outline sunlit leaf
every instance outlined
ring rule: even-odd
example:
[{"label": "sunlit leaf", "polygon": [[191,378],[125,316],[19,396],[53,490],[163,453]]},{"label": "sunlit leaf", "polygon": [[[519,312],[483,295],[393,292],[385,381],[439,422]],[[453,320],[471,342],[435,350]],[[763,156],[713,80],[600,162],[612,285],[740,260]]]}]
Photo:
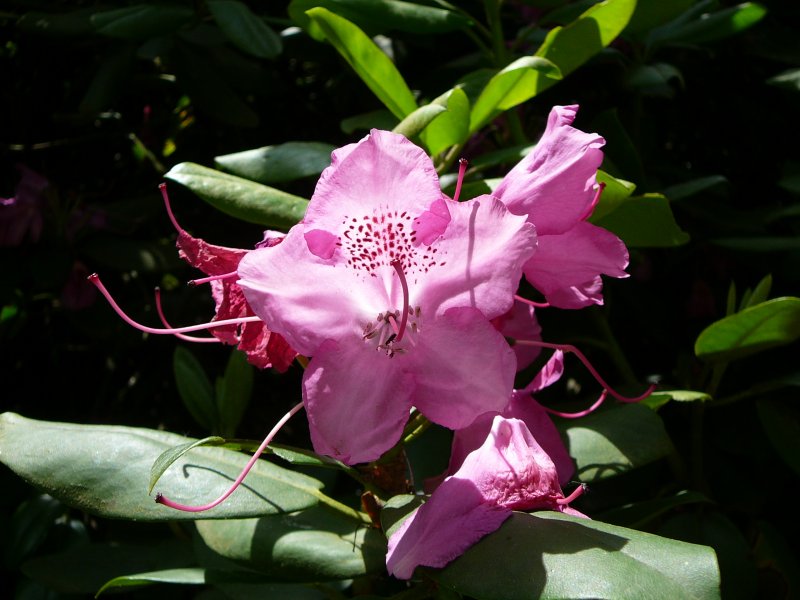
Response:
[{"label": "sunlit leaf", "polygon": [[800,338],[800,298],[792,297],[784,297],[767,301],[726,317],[712,324],[702,331],[695,343],[695,354],[700,358],[711,361],[732,360],[741,358],[771,348],[789,344]]},{"label": "sunlit leaf", "polygon": [[447,111],[432,122],[423,132],[421,138],[432,156],[451,146],[463,143],[467,138],[469,131],[469,119],[470,107],[468,98],[461,88],[456,87],[443,94],[433,101],[446,107]]},{"label": "sunlit leaf", "polygon": [[[258,461],[242,486],[220,506],[202,513],[188,513],[171,509],[155,503],[147,493],[152,462],[166,450],[194,441],[172,433],[131,427],[79,425],[31,420],[12,413],[5,413],[0,418],[0,460],[24,480],[68,505],[102,517],[147,521],[251,517],[299,510],[317,504],[322,483],[313,478],[287,470],[263,460]],[[187,504],[201,504],[211,501],[227,489],[248,461],[248,456],[221,448],[196,448],[173,464],[161,478],[159,488],[176,501]]]},{"label": "sunlit leaf", "polygon": [[194,448],[204,446],[218,446],[225,443],[225,439],[218,436],[211,436],[176,446],[165,451],[155,460],[151,469],[149,486],[147,492],[150,494],[158,481],[163,474],[169,467],[184,455]]},{"label": "sunlit leaf", "polygon": [[331,153],[335,149],[332,145],[320,142],[287,142],[279,145],[268,146],[215,157],[216,166],[234,175],[264,184],[283,182],[318,175],[331,163]]},{"label": "sunlit leaf", "polygon": [[684,244],[689,241],[689,235],[678,226],[675,220],[668,200],[660,194],[646,194],[641,196],[631,197],[619,203],[616,209],[600,218],[593,216],[590,220],[595,224],[611,231],[620,237],[628,247],[670,247]]},{"label": "sunlit leaf", "polygon": [[330,42],[384,105],[400,120],[418,108],[414,97],[400,73],[387,55],[380,50],[370,38],[351,22],[323,8],[314,8],[305,12],[324,34],[326,39]]},{"label": "sunlit leaf", "polygon": [[187,187],[202,199],[223,212],[239,219],[265,226],[287,229],[300,221],[305,213],[308,201],[303,198],[257,183],[196,164],[187,162],[178,164],[164,176]]},{"label": "sunlit leaf", "polygon": [[439,116],[446,112],[446,107],[435,103],[431,103],[418,108],[403,119],[392,131],[403,135],[409,139],[418,135]]},{"label": "sunlit leaf", "polygon": [[273,58],[280,54],[282,47],[281,39],[262,19],[253,13],[247,5],[236,0],[207,0],[206,4],[220,28],[228,39],[241,50],[259,58]]}]

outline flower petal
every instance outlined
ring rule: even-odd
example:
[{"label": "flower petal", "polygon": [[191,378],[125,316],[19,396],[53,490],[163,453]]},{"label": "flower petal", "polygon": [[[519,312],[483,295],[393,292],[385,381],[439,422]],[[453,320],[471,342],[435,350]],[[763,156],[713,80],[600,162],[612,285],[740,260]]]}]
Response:
[{"label": "flower petal", "polygon": [[412,370],[416,386],[413,398],[414,405],[429,419],[451,429],[459,429],[467,426],[483,413],[501,411],[508,401],[512,389],[516,363],[513,352],[503,338],[478,310],[465,307],[451,309],[433,322],[425,323],[416,338],[417,344],[407,355],[413,362]]},{"label": "flower petal", "polygon": [[543,235],[539,237],[539,245],[536,255],[524,265],[525,276],[531,284],[544,294],[550,304],[562,308],[579,308],[593,304],[602,304],[602,282],[598,279],[601,274],[619,278],[629,276],[624,270],[628,263],[628,252],[623,242],[611,232],[586,222],[581,222],[568,231],[559,235]]},{"label": "flower petal", "polygon": [[376,278],[330,262],[311,253],[304,238],[302,225],[294,226],[281,243],[271,248],[257,249],[247,254],[239,265],[239,283],[252,309],[272,330],[281,334],[292,347],[302,354],[311,356],[326,339],[341,339],[361,334],[360,328],[390,306],[384,286],[379,284]]},{"label": "flower petal", "polygon": [[571,228],[587,214],[595,195],[596,172],[603,159],[601,148],[606,142],[598,135],[583,132],[571,126],[578,109],[578,105],[554,107],[549,115],[547,127],[541,139],[531,152],[510,171],[495,190],[494,195],[502,200],[513,213],[527,215],[530,222],[534,223],[540,235],[563,233]]},{"label": "flower petal", "polygon": [[441,314],[451,307],[468,306],[476,308],[490,319],[503,314],[511,308],[521,274],[521,267],[531,256],[536,248],[535,229],[521,217],[513,215],[495,198],[484,195],[466,202],[446,201],[452,219],[442,236],[430,248],[438,253],[425,270],[426,284],[417,288],[412,284],[412,304],[419,304],[425,310]]},{"label": "flower petal", "polygon": [[405,361],[403,355],[392,358],[364,343],[361,338],[352,336],[346,341],[328,340],[321,345],[305,371],[303,379],[303,395],[313,444],[316,452],[334,457],[348,464],[367,462],[378,458],[399,440],[411,406],[410,398],[413,388],[413,379],[404,372]]},{"label": "flower petal", "polygon": [[486,535],[498,529],[513,512],[509,509],[484,503],[481,494],[472,482],[462,479],[448,478],[431,498],[411,515],[389,539],[386,562],[389,573],[400,579],[410,579],[417,566],[442,567],[449,563]]},{"label": "flower petal", "polygon": [[[516,340],[541,341],[541,328],[535,315],[535,308],[529,304],[516,300],[511,309],[499,317],[492,319],[492,323],[504,337]],[[519,371],[529,366],[541,354],[541,348],[535,346],[519,344],[513,344],[512,347],[517,359],[517,370]]]},{"label": "flower petal", "polygon": [[521,391],[530,394],[532,394],[552,385],[562,377],[564,371],[563,350],[556,350],[545,365],[537,374],[531,382]]}]

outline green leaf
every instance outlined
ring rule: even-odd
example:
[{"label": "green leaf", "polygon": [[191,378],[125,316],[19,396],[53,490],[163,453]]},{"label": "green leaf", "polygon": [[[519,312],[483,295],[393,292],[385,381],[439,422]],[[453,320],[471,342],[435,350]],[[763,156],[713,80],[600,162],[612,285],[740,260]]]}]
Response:
[{"label": "green leaf", "polygon": [[16,27],[24,32],[55,37],[66,36],[84,36],[92,34],[94,30],[91,21],[91,12],[83,10],[78,10],[60,14],[56,14],[34,11],[24,13],[16,23]]},{"label": "green leaf", "polygon": [[397,118],[402,119],[418,108],[413,95],[399,72],[387,55],[380,50],[357,26],[345,19],[323,8],[315,8],[306,12],[314,24],[318,26],[327,40],[331,43],[378,98]]},{"label": "green leaf", "polygon": [[647,45],[653,46],[665,43],[694,44],[701,44],[727,38],[737,34],[754,25],[766,15],[766,9],[758,3],[747,2],[736,6],[709,13],[705,13],[692,20],[687,20],[679,18],[661,27],[652,30],[647,37]]},{"label": "green leaf", "polygon": [[659,194],[646,194],[641,196],[631,197],[620,203],[616,209],[600,218],[592,217],[591,222],[612,232],[619,236],[628,247],[670,247],[684,244],[689,241],[689,236],[676,223],[668,201],[665,197]]},{"label": "green leaf", "polygon": [[683,183],[674,185],[664,190],[664,195],[671,201],[676,201],[685,199],[696,195],[718,186],[727,184],[728,180],[723,176],[719,175],[710,176],[693,179]]},{"label": "green leaf", "polygon": [[770,442],[784,462],[798,474],[800,474],[800,414],[795,405],[785,401],[766,399],[756,403],[759,418]]},{"label": "green leaf", "polygon": [[569,598],[660,599],[670,600],[676,598],[719,599],[719,578],[715,554],[710,548],[676,541],[646,533],[554,512],[514,513],[498,530],[484,538],[442,570],[424,569],[425,574],[462,595],[484,600],[509,600],[537,598],[544,600]]},{"label": "green leaf", "polygon": [[550,60],[537,56],[526,56],[512,62],[492,77],[483,89],[474,104],[471,111],[469,128],[470,132],[476,131],[501,112],[517,105],[535,96],[541,90],[537,87],[540,78],[554,82],[561,80],[562,74],[558,67]]},{"label": "green leaf", "polygon": [[797,92],[800,91],[800,68],[793,68],[782,72],[766,80],[768,81],[765,83]]},{"label": "green leaf", "polygon": [[418,135],[433,121],[448,110],[445,107],[435,103],[431,103],[418,108],[406,117],[396,126],[391,130],[408,138],[414,137]]},{"label": "green leaf", "polygon": [[219,418],[212,386],[202,366],[188,349],[181,346],[176,346],[173,356],[173,370],[177,388],[180,396],[185,406],[198,424],[210,431],[217,431],[219,427]]},{"label": "green leaf", "polygon": [[266,184],[290,181],[306,177],[319,175],[331,162],[331,154],[335,148],[329,144],[318,142],[288,142],[278,145],[263,147],[215,157],[215,166],[239,177]]},{"label": "green leaf", "polygon": [[270,444],[268,450],[272,453],[291,464],[297,465],[350,470],[348,466],[335,459],[317,454],[312,451],[281,444]]},{"label": "green leaf", "polygon": [[712,397],[707,393],[690,390],[658,390],[639,403],[652,409],[658,409],[669,401],[684,402],[706,402],[712,400]]},{"label": "green leaf", "polygon": [[206,570],[198,567],[191,568],[167,569],[117,577],[105,583],[97,592],[95,597],[100,597],[106,590],[117,588],[138,587],[150,585],[157,583],[164,583],[190,585],[201,585],[206,583]]},{"label": "green leaf", "polygon": [[463,90],[458,86],[437,97],[432,103],[440,104],[446,108],[447,112],[441,115],[431,123],[422,133],[421,138],[428,149],[430,155],[436,155],[451,146],[461,144],[467,139],[469,132],[469,123],[470,105],[469,100]]},{"label": "green leaf", "polygon": [[386,540],[382,534],[323,506],[318,506],[301,512],[272,518],[228,520],[211,520],[198,522],[197,529],[206,545],[216,553],[241,565],[259,572],[275,580],[300,582],[344,579],[385,572]]},{"label": "green leaf", "polygon": [[169,539],[140,545],[124,544],[118,542],[82,544],[60,553],[36,557],[23,565],[22,570],[27,576],[46,585],[56,591],[65,594],[93,594],[111,579],[131,573],[146,572],[164,569],[176,569],[190,566],[196,562],[192,550],[191,544],[173,539]]},{"label": "green leaf", "polygon": [[740,311],[746,308],[765,302],[768,298],[772,285],[772,277],[770,273],[757,284],[754,290],[747,289],[743,295],[739,309]]},{"label": "green leaf", "polygon": [[187,187],[202,199],[221,211],[236,218],[260,225],[284,229],[288,229],[301,220],[305,213],[308,201],[303,198],[269,187],[193,163],[187,162],[176,165],[164,176]]},{"label": "green leaf", "polygon": [[627,404],[594,413],[563,427],[570,455],[575,459],[579,481],[589,483],[624,473],[667,456],[672,452],[672,445],[659,416],[647,407],[636,404]]},{"label": "green leaf", "polygon": [[223,378],[217,380],[216,404],[220,422],[220,430],[224,436],[233,436],[251,400],[254,375],[254,367],[248,363],[245,354],[237,351],[232,351],[229,358]]},{"label": "green leaf", "polygon": [[600,520],[617,525],[640,529],[647,524],[676,507],[700,503],[712,503],[706,496],[698,492],[683,490],[672,496],[665,497],[628,504],[606,511],[596,517]]},{"label": "green leaf", "polygon": [[[608,45],[621,33],[628,23],[636,6],[636,0],[606,0],[596,4],[583,13],[578,19],[564,27],[557,27],[550,31],[542,45],[534,55],[545,58],[557,65],[563,78],[586,62]],[[532,71],[529,76],[531,80],[527,85],[535,90],[536,95],[555,84],[557,80],[545,77]]]},{"label": "green leaf", "polygon": [[637,5],[628,25],[625,30],[625,34],[644,34],[656,27],[668,22],[677,17],[686,10],[693,4],[694,0],[671,0],[667,3],[662,0],[637,0]]},{"label": "green leaf", "polygon": [[269,59],[274,58],[280,54],[282,49],[281,39],[261,18],[256,15],[244,4],[236,0],[207,0],[206,4],[223,33],[233,44],[243,51],[256,57]]},{"label": "green leaf", "polygon": [[184,455],[194,448],[204,446],[218,446],[225,443],[225,439],[218,436],[211,436],[176,446],[165,451],[156,459],[151,468],[149,485],[147,491],[148,495],[151,494],[153,489],[158,481],[167,469]]},{"label": "green leaf", "polygon": [[800,298],[792,297],[784,297],[767,301],[724,318],[712,324],[700,333],[695,343],[695,353],[698,357],[708,361],[728,361],[738,359],[771,348],[789,344],[800,338]]},{"label": "green leaf", "polygon": [[193,9],[174,5],[159,5],[141,4],[118,9],[110,10],[94,13],[89,20],[97,33],[122,39],[141,40],[170,33],[178,29],[190,20],[194,15]]},{"label": "green leaf", "polygon": [[624,180],[616,178],[601,170],[597,171],[597,182],[606,185],[591,216],[594,221],[598,220],[615,210],[632,195],[636,188],[634,183]]},{"label": "green leaf", "polygon": [[287,10],[288,14],[296,24],[308,31],[310,35],[319,41],[324,39],[323,34],[314,26],[306,12],[313,7],[322,7],[374,32],[396,30],[421,35],[447,32],[471,26],[472,22],[468,17],[451,10],[396,0],[291,0]]},{"label": "green leaf", "polygon": [[[187,520],[209,518],[244,518],[299,510],[317,504],[322,484],[313,478],[287,470],[262,460],[258,461],[242,486],[220,506],[202,513],[189,513],[173,510],[156,503],[146,494],[153,460],[168,449],[194,441],[175,434],[145,429],[116,426],[92,426],[31,420],[12,413],[5,413],[0,418],[0,460],[24,480],[68,505],[102,517],[147,521]],[[161,478],[161,488],[179,503],[202,504],[214,499],[227,489],[248,461],[248,456],[216,448],[196,448],[190,455],[180,458]]]},{"label": "green leaf", "polygon": [[3,553],[3,564],[8,567],[15,568],[29,556],[35,552],[46,539],[51,531],[57,518],[65,514],[68,510],[62,503],[46,494],[41,494],[24,501],[17,507],[4,530]]}]

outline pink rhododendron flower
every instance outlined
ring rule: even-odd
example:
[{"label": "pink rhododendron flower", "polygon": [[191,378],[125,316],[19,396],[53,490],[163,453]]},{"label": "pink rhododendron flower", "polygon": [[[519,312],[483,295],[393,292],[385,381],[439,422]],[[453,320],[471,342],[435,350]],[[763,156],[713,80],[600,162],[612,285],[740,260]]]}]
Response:
[{"label": "pink rhododendron flower", "polygon": [[529,282],[542,293],[551,305],[563,308],[578,308],[603,302],[601,274],[619,278],[627,276],[628,253],[624,244],[617,236],[585,221],[591,215],[599,195],[596,186],[596,172],[603,159],[601,148],[605,142],[599,135],[586,133],[571,126],[578,109],[577,105],[554,107],[550,114],[546,130],[536,147],[507,174],[493,194],[505,203],[512,213],[526,216],[536,227],[538,238],[538,252],[524,265],[524,273]]},{"label": "pink rhododendron flower", "polygon": [[496,199],[486,195],[460,204],[443,195],[432,162],[422,150],[400,135],[374,129],[368,137],[333,152],[331,166],[323,172],[304,218],[276,247],[252,251],[239,262],[239,284],[254,312],[301,354],[313,357],[303,376],[303,395],[315,450],[351,464],[375,459],[397,442],[413,405],[433,421],[453,429],[463,428],[484,412],[502,410],[511,392],[515,367],[514,353],[488,320],[508,312],[525,263],[535,250],[535,230],[523,217],[513,215]]},{"label": "pink rhododendron flower", "polygon": [[[511,309],[502,315],[492,319],[492,324],[507,338],[514,340],[519,339],[536,341],[541,340],[541,328],[536,317],[534,307],[519,300],[515,300]],[[541,353],[541,348],[530,345],[523,345],[511,344],[517,359],[517,371],[522,370],[529,366]]]},{"label": "pink rhododendron flower", "polygon": [[443,567],[486,535],[498,529],[514,510],[529,511],[540,509],[555,510],[578,516],[586,516],[568,507],[568,503],[581,493],[580,487],[569,498],[565,498],[560,486],[555,465],[533,436],[522,420],[494,416],[489,433],[480,447],[467,455],[458,471],[442,483],[426,503],[420,507],[390,536],[386,561],[388,572],[398,578],[409,579],[417,566]]}]

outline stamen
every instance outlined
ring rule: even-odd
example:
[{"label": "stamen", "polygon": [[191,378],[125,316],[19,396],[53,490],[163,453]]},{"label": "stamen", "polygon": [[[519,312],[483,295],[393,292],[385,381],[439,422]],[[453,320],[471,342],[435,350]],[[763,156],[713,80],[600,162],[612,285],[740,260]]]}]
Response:
[{"label": "stamen", "polygon": [[399,260],[396,259],[391,263],[398,275],[401,284],[403,296],[403,308],[401,321],[395,342],[400,342],[404,335],[408,319],[409,309],[409,292],[408,285]]},{"label": "stamen", "polygon": [[530,300],[525,298],[518,295],[514,295],[514,299],[534,307],[539,308],[546,308],[551,306],[550,303],[546,302],[541,303]]},{"label": "stamen", "polygon": [[582,483],[568,496],[564,498],[555,500],[558,505],[565,505],[569,504],[579,497],[585,492],[586,488],[586,484]]},{"label": "stamen", "polygon": [[566,344],[554,344],[540,341],[524,340],[516,340],[517,344],[527,345],[564,351],[573,353],[584,365],[598,382],[615,398],[620,402],[629,403],[633,403],[638,402],[649,396],[656,388],[656,384],[651,384],[643,394],[635,397],[627,397],[620,394],[610,387],[599,374],[582,352],[574,346]]},{"label": "stamen", "polygon": [[282,417],[269,433],[255,452],[242,471],[230,488],[215,500],[207,504],[198,506],[193,506],[181,504],[171,500],[160,493],[156,494],[155,502],[179,510],[187,512],[202,512],[215,507],[227,499],[239,486],[280,429],[285,425],[287,421],[303,407],[303,403],[301,401]]},{"label": "stamen", "polygon": [[607,396],[608,390],[604,389],[597,400],[588,408],[583,411],[572,413],[561,412],[547,407],[543,407],[545,411],[550,414],[564,418],[571,419],[580,418],[592,413],[604,402]]},{"label": "stamen", "polygon": [[592,214],[597,205],[606,186],[606,184],[602,182],[598,182],[598,188],[593,199],[591,203],[580,219],[582,221],[588,219]]},{"label": "stamen", "polygon": [[459,171],[455,190],[453,200],[458,201],[460,194],[465,173],[468,165],[468,161],[464,158],[460,158],[459,161]]},{"label": "stamen", "polygon": [[87,278],[101,293],[107,300],[116,313],[127,323],[138,330],[148,333],[157,334],[175,334],[186,333],[214,328],[229,325],[236,325],[254,322],[261,322],[261,318],[254,316],[223,320],[195,325],[175,328],[154,328],[140,324],[128,316],[119,306],[102,283],[98,274],[94,273]]},{"label": "stamen", "polygon": [[208,283],[214,281],[220,280],[231,279],[238,277],[238,271],[234,271],[232,272],[219,275],[214,275],[202,278],[195,279],[188,281],[188,285],[193,286]]},{"label": "stamen", "polygon": [[[177,333],[174,336],[185,341],[201,343],[221,343],[220,339],[213,337],[195,337]],[[154,292],[155,294],[155,299],[156,309],[160,319],[165,327],[171,328],[171,326],[167,320],[162,309],[160,287],[156,287]]]},{"label": "stamen", "polygon": [[181,227],[178,223],[172,211],[170,202],[168,196],[166,183],[159,184],[159,188],[162,194],[168,216],[174,227],[176,231],[181,232],[185,230]]}]

